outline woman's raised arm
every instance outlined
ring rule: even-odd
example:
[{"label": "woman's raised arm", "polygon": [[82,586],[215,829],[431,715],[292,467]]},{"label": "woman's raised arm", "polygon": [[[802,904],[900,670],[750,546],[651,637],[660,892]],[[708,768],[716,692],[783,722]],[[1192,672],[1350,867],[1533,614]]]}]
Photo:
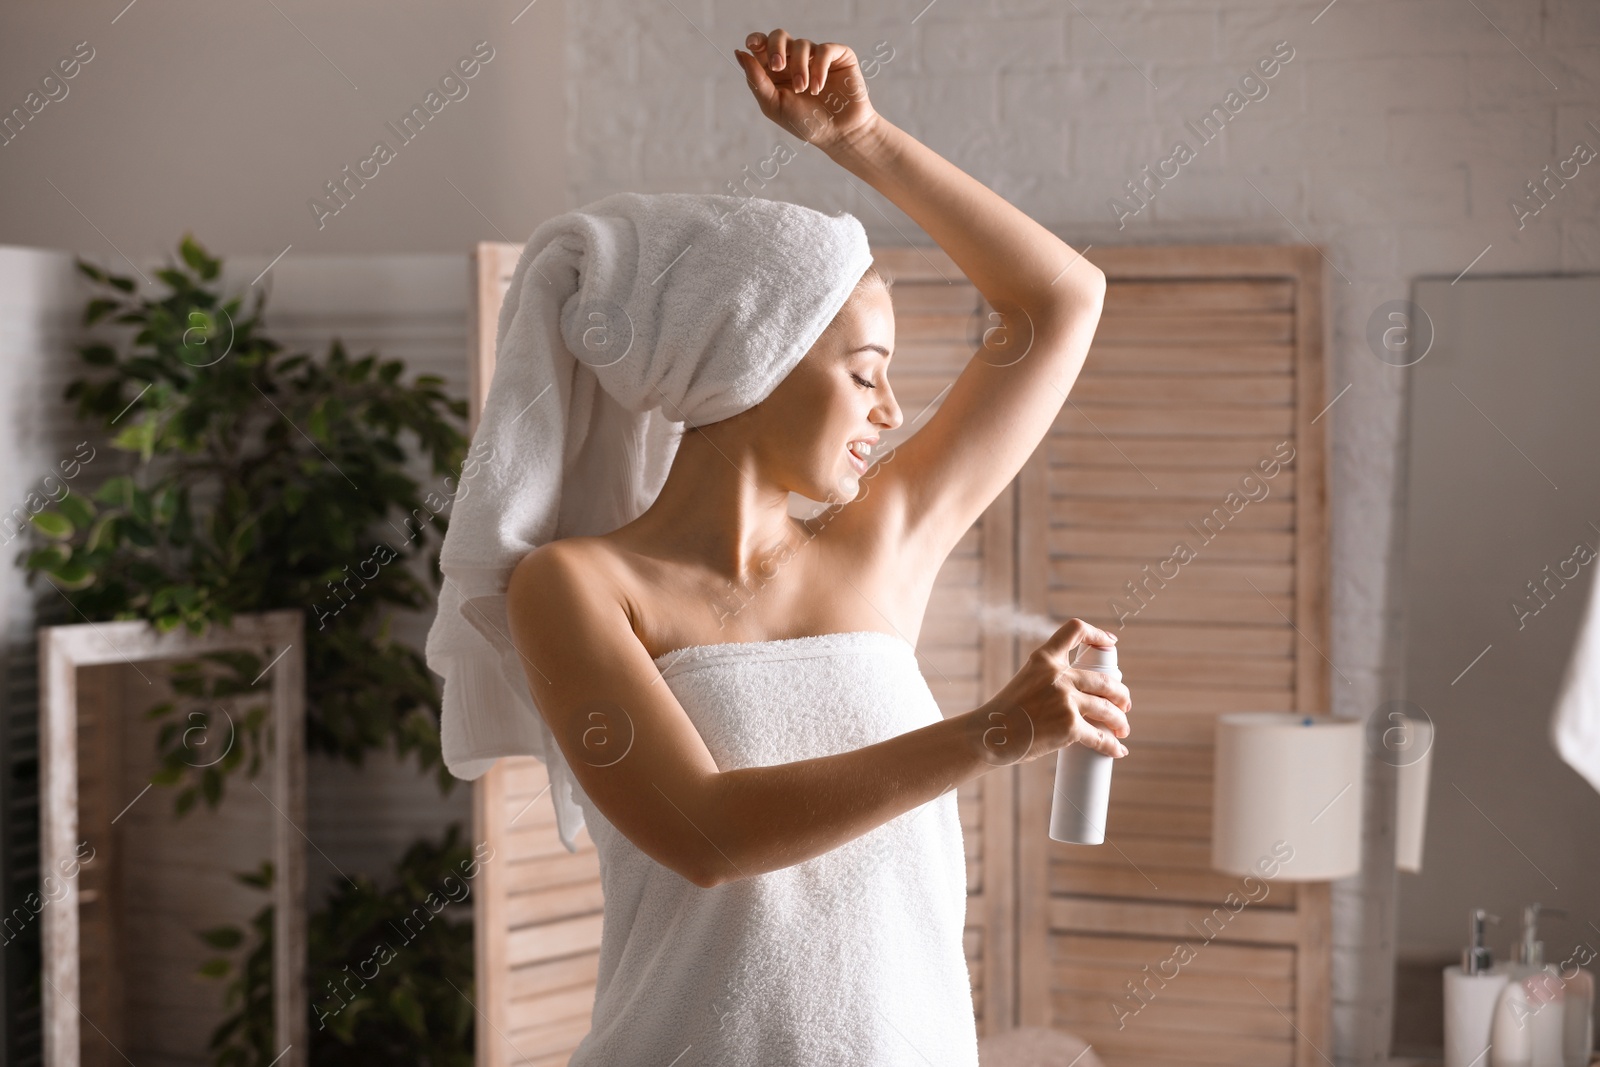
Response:
[{"label": "woman's raised arm", "polygon": [[777,30],[747,38],[753,54],[736,53],[764,115],[818,148],[888,198],[938,243],[1001,317],[929,421],[893,451],[893,462],[871,475],[872,492],[856,503],[874,521],[902,521],[902,537],[944,547],[941,559],[1017,473],[1048,432],[1081,369],[1100,316],[1106,281],[1102,271],[1006,200],[877,113],[871,106],[854,52],[842,43],[815,44]]}]

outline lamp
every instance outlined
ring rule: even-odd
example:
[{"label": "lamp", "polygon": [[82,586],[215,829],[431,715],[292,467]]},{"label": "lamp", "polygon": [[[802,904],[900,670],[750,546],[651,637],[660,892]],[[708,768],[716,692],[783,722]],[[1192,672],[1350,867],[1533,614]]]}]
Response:
[{"label": "lamp", "polygon": [[[1212,867],[1228,874],[1259,874],[1263,859],[1281,864],[1279,877],[1292,881],[1329,880],[1355,874],[1360,868],[1363,783],[1363,723],[1356,720],[1287,712],[1248,712],[1219,715],[1215,726]],[[1286,844],[1292,850],[1286,860],[1279,850]]]}]

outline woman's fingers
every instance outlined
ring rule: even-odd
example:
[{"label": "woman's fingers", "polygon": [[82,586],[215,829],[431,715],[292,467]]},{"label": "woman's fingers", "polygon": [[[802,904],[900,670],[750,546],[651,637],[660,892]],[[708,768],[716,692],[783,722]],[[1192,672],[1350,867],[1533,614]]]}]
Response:
[{"label": "woman's fingers", "polygon": [[810,59],[809,91],[813,95],[818,95],[826,85],[827,76],[834,60],[845,52],[845,46],[837,43],[824,43],[817,46]]},{"label": "woman's fingers", "polygon": [[1095,644],[1115,647],[1116,641],[1115,636],[1090,624],[1079,618],[1073,618],[1061,626],[1038,648],[1038,652],[1064,665],[1070,663],[1072,649],[1081,644]]},{"label": "woman's fingers", "polygon": [[1127,751],[1110,731],[1097,725],[1080,715],[1072,731],[1073,735],[1072,742],[1109,756],[1115,757],[1126,755]]},{"label": "woman's fingers", "polygon": [[746,74],[748,84],[764,114],[770,115],[776,106],[776,89],[758,57],[750,53],[746,53],[736,49],[735,56]]},{"label": "woman's fingers", "polygon": [[1075,669],[1075,683],[1081,691],[1103,697],[1109,702],[1125,711],[1132,711],[1131,693],[1125,684],[1100,671],[1084,669]]},{"label": "woman's fingers", "polygon": [[810,63],[812,51],[812,42],[803,38],[796,38],[791,40],[788,46],[788,57],[786,65],[791,74],[790,87],[794,92],[805,92],[811,81]]},{"label": "woman's fingers", "polygon": [[767,54],[768,68],[774,72],[786,69],[788,47],[791,37],[785,30],[779,28],[766,35],[765,47]]},{"label": "woman's fingers", "polygon": [[755,32],[748,35],[746,43],[752,55],[769,71],[785,71],[789,72],[788,85],[794,92],[806,92],[816,96],[825,85],[827,73],[834,59],[846,51],[843,45],[830,43],[818,44],[806,38],[795,38],[780,28],[766,34]]},{"label": "woman's fingers", "polygon": [[1126,715],[1115,705],[1103,698],[1091,696],[1080,710],[1081,716],[1098,724],[1104,725],[1114,736],[1119,738],[1128,736],[1130,728]]}]

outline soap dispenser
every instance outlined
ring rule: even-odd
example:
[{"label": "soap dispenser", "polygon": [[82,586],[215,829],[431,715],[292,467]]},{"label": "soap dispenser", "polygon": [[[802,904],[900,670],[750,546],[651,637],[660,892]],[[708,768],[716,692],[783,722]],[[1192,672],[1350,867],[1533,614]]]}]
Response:
[{"label": "soap dispenser", "polygon": [[1564,1016],[1565,1030],[1564,1055],[1566,1067],[1589,1067],[1594,1045],[1594,1013],[1595,981],[1592,973],[1576,965],[1593,959],[1593,951],[1584,946],[1588,954],[1588,959],[1578,960],[1577,955],[1560,965],[1560,975],[1566,981]]},{"label": "soap dispenser", "polygon": [[[1497,1050],[1504,1045],[1508,1063],[1521,1062],[1533,1067],[1564,1067],[1565,1019],[1565,983],[1554,966],[1544,963],[1543,942],[1537,937],[1537,924],[1541,913],[1565,916],[1565,910],[1544,907],[1536,903],[1524,907],[1522,938],[1514,948],[1509,972],[1510,980],[1498,1003],[1491,1029],[1491,1044]],[[1491,1067],[1496,1067],[1496,1060],[1491,1052]]]},{"label": "soap dispenser", "polygon": [[1481,907],[1469,912],[1469,942],[1462,952],[1462,963],[1444,968],[1444,1067],[1481,1067],[1484,1052],[1489,1046],[1492,1017],[1500,994],[1510,980],[1505,966],[1495,967],[1490,949],[1485,944],[1485,923],[1501,921]]}]

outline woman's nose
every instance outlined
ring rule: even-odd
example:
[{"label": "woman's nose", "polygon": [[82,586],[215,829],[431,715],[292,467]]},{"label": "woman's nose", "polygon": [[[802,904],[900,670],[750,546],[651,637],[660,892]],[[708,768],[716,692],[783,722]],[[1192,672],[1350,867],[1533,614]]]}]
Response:
[{"label": "woman's nose", "polygon": [[884,403],[880,405],[878,410],[883,417],[883,421],[886,429],[891,431],[899,427],[903,421],[903,414],[892,390],[886,387],[887,396]]}]

